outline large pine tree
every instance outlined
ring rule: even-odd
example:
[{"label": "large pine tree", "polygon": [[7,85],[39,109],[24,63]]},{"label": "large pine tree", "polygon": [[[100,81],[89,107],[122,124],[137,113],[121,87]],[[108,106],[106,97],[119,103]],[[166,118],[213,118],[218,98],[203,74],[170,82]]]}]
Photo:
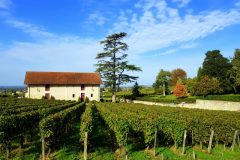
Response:
[{"label": "large pine tree", "polygon": [[123,38],[127,36],[127,34],[123,32],[119,32],[121,33],[117,33],[107,36],[106,39],[100,42],[104,47],[104,51],[100,53],[97,54],[96,58],[98,61],[97,65],[96,63],[97,68],[97,72],[99,72],[104,80],[104,85],[111,88],[112,92],[112,102],[116,102],[116,92],[120,85],[124,84],[125,83],[133,82],[139,77],[133,76],[131,76],[125,73],[127,71],[141,71],[141,68],[137,67],[134,65],[129,65],[127,60],[126,59],[128,55],[124,52],[128,50],[128,45],[122,41]]}]

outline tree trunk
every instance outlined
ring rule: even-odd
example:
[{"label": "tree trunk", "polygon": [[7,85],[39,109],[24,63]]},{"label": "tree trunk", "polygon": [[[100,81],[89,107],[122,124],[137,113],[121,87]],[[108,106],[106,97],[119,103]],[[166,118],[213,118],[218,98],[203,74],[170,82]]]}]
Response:
[{"label": "tree trunk", "polygon": [[165,82],[163,82],[163,95],[165,98],[166,93],[165,95],[166,90],[165,87]]},{"label": "tree trunk", "polygon": [[116,101],[116,93],[113,93],[112,98],[112,102],[115,103]]}]

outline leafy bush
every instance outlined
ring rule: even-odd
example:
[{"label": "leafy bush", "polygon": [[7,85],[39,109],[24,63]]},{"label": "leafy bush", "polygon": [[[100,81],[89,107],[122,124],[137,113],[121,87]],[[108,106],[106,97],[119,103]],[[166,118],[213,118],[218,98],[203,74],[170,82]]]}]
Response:
[{"label": "leafy bush", "polygon": [[85,100],[86,103],[89,103],[90,101],[88,97],[86,97]]},{"label": "leafy bush", "polygon": [[193,88],[193,95],[200,96],[205,96],[211,94],[218,94],[222,92],[222,89],[220,87],[220,81],[219,83],[218,79],[214,78],[210,78],[207,76],[202,76],[198,82],[196,82]]},{"label": "leafy bush", "polygon": [[218,100],[227,101],[240,102],[240,95],[207,95],[209,96],[202,97],[198,97],[199,99],[210,100]]},{"label": "leafy bush", "polygon": [[170,99],[163,97],[162,98],[153,96],[146,96],[148,97],[144,96],[146,97],[138,97],[137,100],[147,101],[152,102],[167,103],[174,103],[178,104],[182,102],[190,103],[194,103],[196,102],[196,98],[195,97],[179,98],[174,98]]},{"label": "leafy bush", "polygon": [[177,96],[175,97],[181,97],[179,98],[183,97],[186,97],[188,92],[188,91],[184,84],[182,83],[177,83],[173,91],[173,95]]}]

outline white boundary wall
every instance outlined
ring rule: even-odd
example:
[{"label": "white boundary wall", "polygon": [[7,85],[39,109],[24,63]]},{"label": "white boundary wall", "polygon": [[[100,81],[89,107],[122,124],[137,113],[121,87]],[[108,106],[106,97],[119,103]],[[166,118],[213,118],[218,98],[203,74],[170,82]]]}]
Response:
[{"label": "white boundary wall", "polygon": [[154,105],[165,106],[176,107],[193,108],[201,109],[214,110],[218,110],[235,111],[240,111],[240,102],[231,102],[227,101],[209,100],[196,100],[196,103],[183,103],[179,104],[165,103],[158,103],[154,102],[142,101],[134,100],[133,103],[137,103],[149,105]]}]

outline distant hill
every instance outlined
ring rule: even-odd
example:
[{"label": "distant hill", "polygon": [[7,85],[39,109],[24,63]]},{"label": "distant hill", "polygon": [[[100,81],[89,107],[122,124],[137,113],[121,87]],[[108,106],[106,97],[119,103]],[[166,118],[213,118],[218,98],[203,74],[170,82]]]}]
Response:
[{"label": "distant hill", "polygon": [[22,90],[26,88],[25,86],[0,86],[0,90]]}]

